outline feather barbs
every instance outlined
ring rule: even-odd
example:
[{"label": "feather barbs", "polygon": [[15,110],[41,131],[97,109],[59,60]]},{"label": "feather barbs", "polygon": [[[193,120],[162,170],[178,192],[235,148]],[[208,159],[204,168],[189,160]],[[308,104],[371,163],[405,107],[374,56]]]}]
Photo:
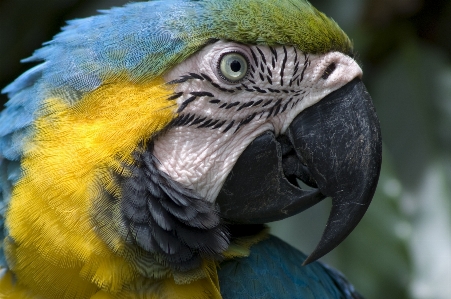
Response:
[{"label": "feather barbs", "polygon": [[[99,184],[106,184],[105,188],[115,189],[109,170],[121,170],[123,163],[132,163],[131,155],[138,145],[151,137],[168,125],[175,116],[176,103],[167,100],[173,91],[160,78],[146,84],[139,85],[127,82],[106,84],[87,94],[76,105],[70,106],[63,100],[55,98],[46,100],[44,107],[34,126],[34,133],[26,142],[22,166],[23,174],[14,190],[7,216],[12,242],[6,246],[6,253],[12,260],[11,267],[23,284],[37,284],[34,289],[41,289],[42,294],[64,298],[64,292],[73,286],[74,292],[67,292],[70,298],[82,298],[99,288],[115,292],[121,290],[122,286],[137,276],[131,264],[110,250],[97,233],[91,222],[92,202],[99,194]],[[75,277],[80,280],[66,281],[60,277]],[[56,294],[57,290],[62,290],[62,294]]]}]

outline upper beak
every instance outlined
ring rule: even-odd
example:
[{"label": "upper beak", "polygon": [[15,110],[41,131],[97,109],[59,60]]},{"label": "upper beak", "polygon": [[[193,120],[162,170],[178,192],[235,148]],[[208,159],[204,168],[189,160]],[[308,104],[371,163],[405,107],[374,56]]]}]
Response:
[{"label": "upper beak", "polygon": [[[326,197],[332,197],[332,207],[326,227],[319,243],[314,251],[303,264],[307,264],[326,254],[344,240],[355,227],[364,215],[374,194],[379,176],[382,158],[382,147],[379,123],[370,97],[360,79],[355,79],[341,88],[333,92],[314,105],[301,112],[293,121],[285,134],[277,137],[271,132],[266,132],[255,139],[240,156],[222,188],[216,200],[219,205],[222,217],[233,223],[264,223],[279,220],[298,213],[314,205]],[[299,179],[308,185],[312,186],[314,190],[302,190],[295,180]]]}]

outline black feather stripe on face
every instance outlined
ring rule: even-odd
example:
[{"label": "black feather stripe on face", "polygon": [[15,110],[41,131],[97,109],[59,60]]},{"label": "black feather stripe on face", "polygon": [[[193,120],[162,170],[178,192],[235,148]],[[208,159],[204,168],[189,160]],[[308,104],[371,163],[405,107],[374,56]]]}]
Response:
[{"label": "black feather stripe on face", "polygon": [[[200,128],[220,129],[224,133],[230,131],[234,133],[247,124],[251,123],[248,118],[254,114],[261,116],[251,118],[258,120],[264,115],[268,118],[274,117],[291,109],[305,97],[305,90],[299,88],[309,64],[309,56],[299,52],[294,48],[281,47],[276,48],[261,46],[253,46],[248,48],[249,52],[249,71],[247,76],[236,86],[226,84],[201,72],[199,74],[192,72],[181,75],[179,79],[173,80],[168,84],[188,84],[192,81],[198,90],[194,91],[188,87],[186,92],[180,91],[174,94],[170,99],[181,98],[178,111],[179,115],[171,124],[172,127],[193,126]],[[206,115],[200,110],[194,111],[186,108],[198,101],[203,101],[207,108],[219,110],[223,109],[237,112],[241,111],[248,112],[248,115],[242,114],[229,118],[221,118],[222,113],[217,113]],[[236,93],[231,101],[227,93]],[[279,96],[283,94],[286,94],[281,103]],[[256,94],[260,94],[262,98],[256,98]],[[268,106],[273,101],[278,103]]]}]

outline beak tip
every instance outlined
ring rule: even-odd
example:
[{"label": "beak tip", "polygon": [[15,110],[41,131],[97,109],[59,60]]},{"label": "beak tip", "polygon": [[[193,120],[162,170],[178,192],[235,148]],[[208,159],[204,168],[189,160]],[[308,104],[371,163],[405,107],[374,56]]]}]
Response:
[{"label": "beak tip", "polygon": [[[379,176],[382,159],[382,147],[380,127],[371,99],[363,84],[360,80],[354,80],[339,90],[330,94],[319,103],[311,108],[304,117],[316,127],[322,127],[323,136],[312,136],[312,140],[297,138],[298,145],[297,149],[301,156],[305,153],[313,153],[314,157],[308,166],[321,191],[332,198],[332,208],[323,234],[315,250],[308,256],[302,265],[306,265],[322,257],[341,243],[354,229],[367,211],[375,192]],[[313,126],[300,119],[295,119],[299,124],[293,124],[292,136],[306,136],[304,126],[308,129]],[[325,152],[316,146],[323,143],[317,141],[327,141],[329,151]],[[335,131],[343,134],[328,134]],[[330,155],[331,151],[338,155]]]},{"label": "beak tip", "polygon": [[313,262],[317,260],[317,258],[312,258],[312,255],[309,255],[304,261],[302,264],[302,266],[306,266]]},{"label": "beak tip", "polygon": [[[323,234],[316,248],[302,264],[308,265],[328,253],[343,241],[359,223],[370,204],[376,188],[380,170],[382,146],[379,122],[370,97],[364,85],[359,79],[355,79],[340,89],[331,93],[315,105],[306,109],[293,120],[288,129],[285,140],[275,136],[273,132],[266,132],[253,140],[240,156],[234,167],[234,175],[229,175],[216,200],[225,219],[234,223],[264,223],[282,219],[299,212],[312,206],[328,196],[332,197],[333,203],[331,212]],[[309,191],[294,185],[287,177],[282,158],[284,154],[283,149],[284,141],[288,140],[298,158],[302,157],[302,166],[305,171],[300,171],[296,167],[293,173],[297,179],[300,173],[315,184],[315,191]]]}]

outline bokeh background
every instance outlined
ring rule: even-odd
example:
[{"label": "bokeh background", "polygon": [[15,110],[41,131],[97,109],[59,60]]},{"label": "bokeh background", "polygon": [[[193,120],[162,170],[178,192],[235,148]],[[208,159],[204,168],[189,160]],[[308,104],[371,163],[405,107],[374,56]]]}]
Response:
[{"label": "bokeh background", "polygon": [[[370,209],[356,230],[337,249],[322,259],[343,272],[366,298],[402,298],[451,299],[451,0],[311,0],[312,4],[337,21],[354,42],[357,59],[364,71],[364,80],[373,99],[380,119],[384,144],[383,164],[380,182]],[[27,57],[44,42],[50,40],[69,19],[85,17],[95,14],[97,9],[104,9],[130,2],[123,0],[0,0],[0,86],[3,87],[31,66],[20,64],[19,60]],[[308,211],[271,225],[273,233],[305,252],[311,252],[319,239],[327,218],[330,204],[327,200]],[[0,102],[3,106],[6,95],[1,95]]]}]

